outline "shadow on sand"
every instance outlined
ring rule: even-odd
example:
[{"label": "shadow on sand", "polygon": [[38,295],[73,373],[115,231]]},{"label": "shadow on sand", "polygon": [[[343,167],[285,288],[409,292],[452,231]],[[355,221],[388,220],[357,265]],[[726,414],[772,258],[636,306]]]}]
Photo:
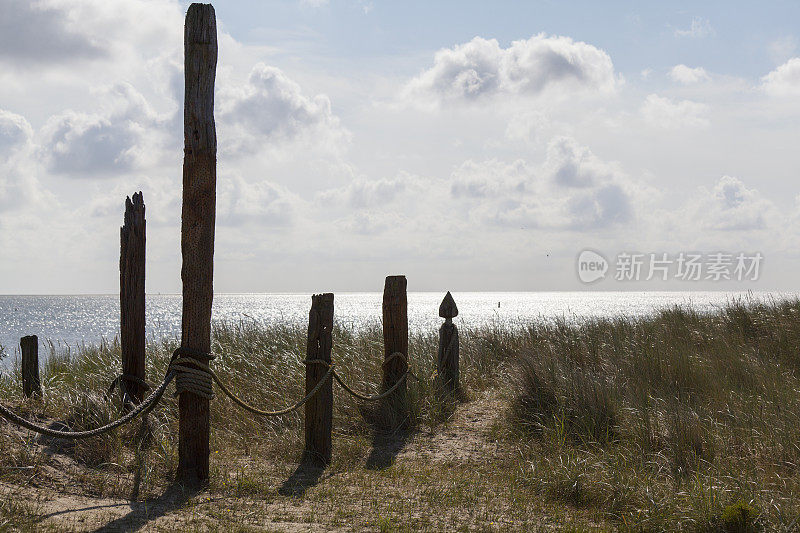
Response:
[{"label": "shadow on sand", "polygon": [[411,434],[409,430],[403,428],[399,428],[392,431],[386,431],[376,430],[373,435],[372,448],[365,464],[366,468],[372,470],[381,470],[389,467],[394,461],[396,457],[402,450],[408,441]]},{"label": "shadow on sand", "polygon": [[320,480],[325,470],[325,466],[313,461],[302,461],[297,467],[290,477],[284,482],[278,491],[280,495],[294,497],[301,497],[305,494],[306,490],[317,484]]},{"label": "shadow on sand", "polygon": [[135,531],[145,526],[149,522],[157,519],[181,507],[186,503],[196,494],[202,490],[201,486],[194,488],[189,488],[173,482],[162,495],[156,498],[142,501],[129,503],[130,512],[124,516],[118,518],[94,530],[96,533],[105,532]]}]

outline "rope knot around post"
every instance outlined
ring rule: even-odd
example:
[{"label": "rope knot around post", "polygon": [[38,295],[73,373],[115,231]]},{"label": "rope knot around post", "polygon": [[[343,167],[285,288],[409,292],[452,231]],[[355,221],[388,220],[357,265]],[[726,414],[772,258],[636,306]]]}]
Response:
[{"label": "rope knot around post", "polygon": [[[191,392],[209,400],[213,398],[213,374],[211,368],[201,360],[208,362],[215,357],[210,353],[203,353],[184,347],[179,347],[174,351],[169,367],[176,372],[175,383],[176,397],[185,392]],[[184,355],[189,357],[181,357]]]}]

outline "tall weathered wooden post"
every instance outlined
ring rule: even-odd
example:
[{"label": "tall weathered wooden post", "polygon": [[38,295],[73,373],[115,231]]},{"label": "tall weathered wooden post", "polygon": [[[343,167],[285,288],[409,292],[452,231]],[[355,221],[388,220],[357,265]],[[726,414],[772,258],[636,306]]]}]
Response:
[{"label": "tall weathered wooden post", "polygon": [[[408,370],[408,329],[407,306],[407,281],[404,275],[386,277],[382,305],[384,350],[382,390],[387,390],[396,384]],[[394,426],[407,426],[409,422],[409,408],[407,394],[407,380],[404,380],[384,401],[385,412],[391,417],[390,424]]]},{"label": "tall weathered wooden post", "polygon": [[41,387],[39,375],[38,352],[38,338],[35,334],[30,336],[25,336],[20,339],[22,383],[23,387],[23,393],[25,397],[30,397],[34,394],[41,395]]},{"label": "tall weathered wooden post", "polygon": [[459,344],[458,331],[452,319],[459,314],[456,304],[449,290],[445,296],[439,308],[439,316],[446,319],[439,331],[439,342],[437,362],[437,389],[440,394],[452,394],[457,392],[459,388]]},{"label": "tall weathered wooden post", "polygon": [[120,309],[121,313],[120,330],[122,369],[122,376],[118,382],[124,406],[140,403],[144,399],[145,389],[145,308],[145,209],[142,193],[138,192],[126,199],[125,208],[124,223],[120,230]]},{"label": "tall weathered wooden post", "polygon": [[[217,37],[214,7],[209,4],[192,3],[187,11],[184,37],[185,71],[183,197],[181,238],[183,297],[181,347],[186,350],[183,357],[191,356],[207,364],[210,357],[211,339],[211,311],[213,295],[213,266],[216,190],[216,136],[214,116],[214,88],[217,57]],[[190,484],[207,480],[209,475],[209,440],[210,426],[208,398],[186,391],[179,395],[179,461],[177,475],[178,480]]]},{"label": "tall weathered wooden post", "polygon": [[[331,292],[312,296],[312,305],[309,316],[306,364],[306,394],[311,392],[328,371],[328,367],[322,364],[309,361],[321,360],[331,364],[332,335],[334,303],[334,296]],[[303,458],[304,462],[326,465],[330,463],[332,455],[332,424],[333,400],[332,379],[328,379],[319,390],[305,405],[305,445]]]}]

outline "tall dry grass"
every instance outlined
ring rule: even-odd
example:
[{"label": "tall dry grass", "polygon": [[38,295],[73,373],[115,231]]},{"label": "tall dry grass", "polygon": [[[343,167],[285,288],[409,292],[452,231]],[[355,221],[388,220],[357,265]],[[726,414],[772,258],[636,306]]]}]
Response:
[{"label": "tall dry grass", "polygon": [[524,457],[520,464],[525,482],[539,487],[543,495],[575,505],[602,509],[630,529],[755,530],[760,528],[796,530],[800,507],[800,307],[798,300],[765,303],[737,300],[711,314],[701,314],[687,307],[673,307],[646,318],[593,319],[572,325],[564,321],[539,324],[530,330],[529,342],[519,351],[509,375],[513,390],[508,429],[520,442]]},{"label": "tall dry grass", "polygon": [[[709,531],[796,530],[800,521],[800,300],[768,302],[734,301],[707,315],[686,307],[667,308],[649,317],[515,322],[496,322],[480,328],[461,328],[461,380],[469,398],[489,389],[507,401],[507,413],[493,431],[506,455],[485,458],[500,473],[486,482],[485,490],[533,493],[552,504],[594,512],[624,530],[684,530]],[[214,325],[212,346],[216,371],[246,401],[268,410],[283,407],[303,396],[306,328],[245,321]],[[22,401],[17,367],[0,377],[0,396],[28,415],[63,420],[77,429],[97,425],[117,416],[117,406],[102,399],[101,394],[119,371],[119,345],[112,342],[71,351],[53,348],[42,369],[43,399]],[[294,462],[302,453],[302,409],[286,416],[264,419],[247,414],[219,393],[211,406],[213,468],[224,469],[249,456]],[[129,490],[141,428],[137,423],[104,437],[78,444],[70,453],[99,474],[84,482],[96,483],[98,492]],[[378,324],[361,329],[334,327],[333,356],[344,379],[361,392],[377,393],[381,375],[382,333]],[[435,426],[452,414],[452,407],[435,399],[432,380],[438,335],[433,331],[410,337],[409,360],[419,380],[409,379],[413,426]],[[171,480],[177,463],[177,407],[170,391],[150,416],[151,438],[141,485],[143,495]],[[334,454],[368,445],[373,429],[361,403],[334,385]],[[6,431],[0,432],[0,467],[22,467],[43,459]],[[161,339],[148,343],[148,381],[159,382],[178,340]],[[2,478],[23,479],[25,470],[2,469]],[[502,486],[488,486],[502,478]]]}]

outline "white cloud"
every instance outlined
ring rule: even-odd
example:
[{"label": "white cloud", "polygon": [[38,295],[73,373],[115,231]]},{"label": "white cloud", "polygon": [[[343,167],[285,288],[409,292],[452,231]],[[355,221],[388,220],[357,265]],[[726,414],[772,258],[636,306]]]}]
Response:
[{"label": "white cloud", "polygon": [[769,95],[776,96],[791,96],[800,95],[800,57],[794,57],[762,78],[762,87]]},{"label": "white cloud", "polygon": [[467,160],[454,170],[451,176],[450,194],[456,198],[488,199],[523,194],[531,188],[528,183],[532,178],[532,171],[524,160],[519,159],[509,164],[493,159],[477,163],[472,160]]},{"label": "white cloud", "polygon": [[505,131],[505,138],[509,140],[520,141],[530,144],[539,143],[542,139],[546,130],[550,129],[553,125],[548,115],[538,110],[529,110],[516,113],[509,118]]},{"label": "white cloud", "polygon": [[450,177],[450,192],[453,199],[466,205],[477,225],[486,224],[503,227],[533,227],[562,230],[592,231],[605,229],[628,222],[636,216],[635,197],[641,193],[640,188],[617,165],[600,160],[586,147],[567,137],[556,137],[549,142],[545,161],[536,167],[521,159],[508,164],[495,159],[477,162],[469,160],[458,167]]},{"label": "white cloud", "polygon": [[124,172],[146,165],[164,147],[159,144],[164,140],[162,131],[168,122],[168,118],[161,119],[150,107],[142,95],[129,84],[121,84],[101,91],[97,95],[100,112],[91,114],[67,111],[50,118],[42,129],[43,138],[41,152],[53,172],[85,177],[103,176],[116,171]]},{"label": "white cloud", "polygon": [[645,100],[640,109],[641,114],[647,122],[656,127],[668,129],[706,127],[710,124],[707,117],[708,105],[688,100],[679,100],[675,101],[652,93]]},{"label": "white cloud", "polygon": [[232,153],[249,153],[267,149],[272,145],[299,142],[327,151],[336,152],[349,142],[350,134],[340,123],[339,118],[332,113],[330,99],[323,93],[310,98],[304,95],[299,85],[290,79],[279,69],[260,63],[253,68],[246,84],[234,87],[229,87],[220,93],[220,150]]},{"label": "white cloud", "polygon": [[714,30],[710,23],[706,18],[694,16],[688,29],[684,29],[676,28],[674,31],[675,36],[680,37],[702,38],[714,34]]},{"label": "white cloud", "polygon": [[685,85],[695,84],[702,81],[706,81],[710,80],[710,76],[705,69],[701,67],[692,68],[680,63],[672,68],[669,74],[671,78],[675,81]]},{"label": "white cloud", "polygon": [[599,182],[609,180],[618,171],[610,165],[600,160],[586,147],[578,144],[574,139],[567,137],[556,137],[548,145],[545,169],[551,182],[560,187],[566,187],[583,188],[595,185]]},{"label": "white cloud", "polygon": [[11,154],[29,143],[33,136],[33,131],[31,126],[23,116],[0,109],[0,156],[4,160],[12,155]]},{"label": "white cloud", "polygon": [[51,2],[33,2],[29,0],[0,0],[0,10],[3,14],[0,24],[0,59],[18,66],[29,66],[34,63],[73,62],[77,60],[99,57],[104,54],[103,49],[89,36],[82,33],[79,22],[70,13],[67,7],[55,5]]},{"label": "white cloud", "polygon": [[356,209],[391,203],[404,193],[417,188],[419,184],[416,177],[407,173],[401,172],[397,177],[389,179],[368,180],[363,178],[355,179],[345,186],[340,188],[325,190],[317,195],[317,203],[330,204],[337,206],[345,206]]},{"label": "white cloud", "polygon": [[325,6],[329,4],[329,0],[300,0],[300,4],[303,6],[317,8]]},{"label": "white cloud", "polygon": [[[368,236],[378,235],[382,234],[391,228],[392,220],[384,213],[378,210],[369,210],[365,211],[360,211],[344,217],[338,221],[338,226],[348,233],[357,235]],[[394,223],[398,222],[395,219]]]},{"label": "white cloud", "polygon": [[410,81],[405,88],[404,95],[408,98],[420,98],[438,101],[473,101],[484,97],[496,95],[538,95],[550,89],[572,93],[583,91],[609,93],[614,91],[617,83],[611,58],[605,52],[587,43],[574,41],[568,37],[547,37],[542,33],[525,40],[514,41],[508,48],[501,48],[497,40],[475,37],[469,42],[438,51],[434,58],[434,65]]},{"label": "white cloud", "polygon": [[699,226],[705,229],[727,231],[745,231],[762,229],[775,225],[769,223],[776,215],[775,206],[754,189],[747,188],[740,179],[725,175],[719,179],[711,190],[701,187],[696,195],[696,199],[691,202],[691,215],[689,219],[695,227]]},{"label": "white cloud", "polygon": [[96,218],[111,218],[115,220],[120,220],[124,209],[124,199],[138,191],[142,191],[146,209],[146,216],[148,227],[174,225],[179,222],[182,202],[179,177],[168,176],[135,175],[109,188],[105,182],[103,184],[95,183],[87,205],[81,205],[78,210],[80,215],[86,214]]},{"label": "white cloud", "polygon": [[0,109],[0,212],[26,207],[43,199],[47,196],[40,190],[40,186],[36,176],[37,168],[32,156],[34,148],[32,127],[23,116]]},{"label": "white cloud", "polygon": [[635,188],[628,177],[618,166],[601,160],[586,147],[567,137],[556,137],[548,144],[547,157],[543,169],[546,179],[559,190],[569,190],[566,195],[562,192],[553,193],[553,198],[561,202],[559,217],[562,225],[571,229],[593,230],[628,222],[635,216],[632,196]]},{"label": "white cloud", "polygon": [[301,202],[296,196],[285,188],[267,180],[254,183],[250,183],[238,175],[225,176],[218,181],[217,218],[219,224],[230,226],[242,226],[248,224],[254,224],[267,227],[283,227],[293,225],[297,205]]}]

